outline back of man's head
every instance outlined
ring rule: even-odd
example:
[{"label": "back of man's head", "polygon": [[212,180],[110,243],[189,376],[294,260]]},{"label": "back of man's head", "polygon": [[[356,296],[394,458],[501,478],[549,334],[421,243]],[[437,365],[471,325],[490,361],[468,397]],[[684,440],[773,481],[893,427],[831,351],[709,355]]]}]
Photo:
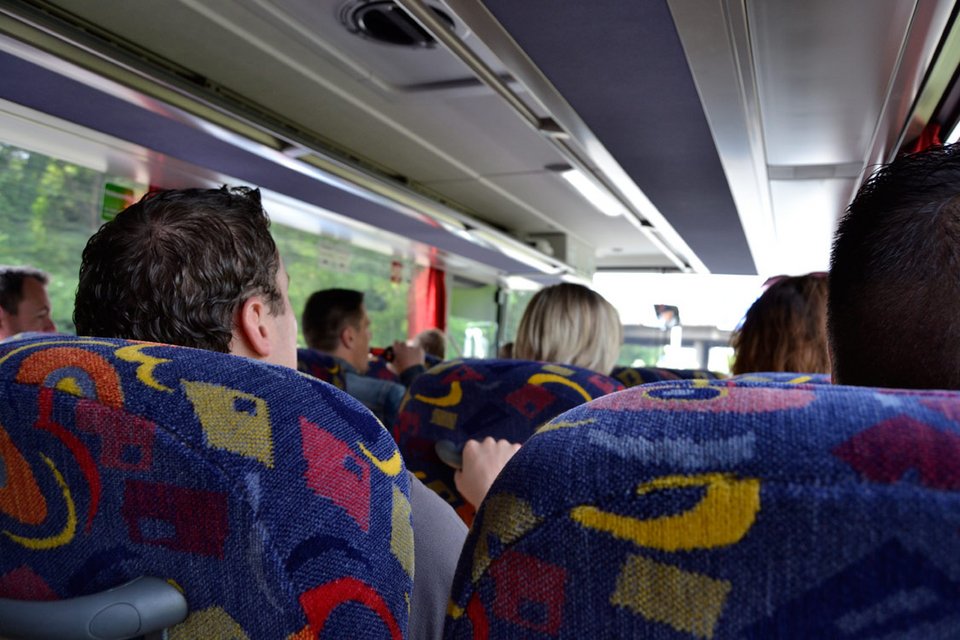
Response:
[{"label": "back of man's head", "polygon": [[31,278],[44,285],[48,284],[49,277],[44,271],[26,266],[20,266],[0,265],[0,308],[11,314],[17,314],[19,305],[23,297],[24,282],[26,278]]},{"label": "back of man's head", "polygon": [[154,341],[228,353],[238,310],[246,298],[259,294],[267,300],[272,314],[284,311],[283,295],[276,284],[280,258],[269,230],[269,220],[262,207],[258,189],[224,187],[220,189],[187,189],[152,192],[102,226],[84,248],[74,315],[77,334]]},{"label": "back of man's head", "polygon": [[308,298],[301,319],[301,327],[308,347],[329,353],[337,351],[341,333],[347,324],[357,325],[362,321],[364,293],[355,290],[345,289],[327,289],[315,292]]},{"label": "back of man's head", "polygon": [[828,324],[835,383],[900,388],[960,389],[960,270],[960,146],[952,146],[901,157],[875,174],[860,190],[840,225],[833,245],[829,286]]}]

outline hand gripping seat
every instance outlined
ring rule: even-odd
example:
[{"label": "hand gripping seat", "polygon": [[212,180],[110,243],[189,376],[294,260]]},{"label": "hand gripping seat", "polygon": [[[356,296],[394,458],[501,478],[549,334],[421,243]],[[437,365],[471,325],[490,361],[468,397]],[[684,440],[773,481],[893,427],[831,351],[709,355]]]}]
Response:
[{"label": "hand gripping seat", "polygon": [[[341,391],[295,371],[229,355],[156,344],[64,336],[43,336],[0,344],[0,637],[133,637],[169,625],[168,638],[300,639],[313,638],[404,638],[414,558],[407,477],[393,439],[361,405]],[[159,603],[142,594],[124,595],[110,605],[108,590],[145,575],[160,592]],[[187,605],[156,624],[153,607],[168,608],[171,593]]]},{"label": "hand gripping seat", "polygon": [[444,362],[418,377],[409,389],[394,427],[394,434],[409,469],[455,508],[469,526],[475,509],[455,489],[453,469],[442,461],[438,454],[437,443],[457,453],[469,439],[481,440],[488,436],[522,444],[541,425],[565,410],[622,388],[616,381],[604,375],[578,367],[520,360],[489,360],[468,359]]},{"label": "hand gripping seat", "polygon": [[297,348],[298,370],[308,374],[318,379],[331,384],[342,390],[346,389],[345,377],[341,366],[337,360],[332,356],[316,350],[307,348]]},{"label": "hand gripping seat", "polygon": [[683,379],[722,379],[726,377],[722,374],[707,370],[695,369],[674,369],[655,367],[636,367],[618,366],[613,369],[611,376],[619,381],[627,388],[647,383]]},{"label": "hand gripping seat", "polygon": [[960,392],[891,390],[823,385],[786,385],[695,380],[648,384],[612,394],[566,412],[540,429],[505,467],[478,512],[458,565],[445,632],[445,638],[646,638],[663,639],[960,638]]}]

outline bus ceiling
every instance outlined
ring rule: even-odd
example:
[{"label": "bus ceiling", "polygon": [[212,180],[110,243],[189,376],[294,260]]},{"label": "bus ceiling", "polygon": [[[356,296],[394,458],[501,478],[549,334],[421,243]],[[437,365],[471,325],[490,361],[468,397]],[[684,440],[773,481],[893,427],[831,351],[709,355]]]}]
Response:
[{"label": "bus ceiling", "polygon": [[595,270],[752,274],[793,273],[826,269],[832,230],[863,177],[898,150],[957,122],[958,106],[953,2],[933,0],[786,1],[676,0],[582,0],[557,3],[552,0],[396,0],[175,0],[150,6],[118,0],[0,1],[0,98],[347,217],[497,273],[536,282],[589,278]]}]

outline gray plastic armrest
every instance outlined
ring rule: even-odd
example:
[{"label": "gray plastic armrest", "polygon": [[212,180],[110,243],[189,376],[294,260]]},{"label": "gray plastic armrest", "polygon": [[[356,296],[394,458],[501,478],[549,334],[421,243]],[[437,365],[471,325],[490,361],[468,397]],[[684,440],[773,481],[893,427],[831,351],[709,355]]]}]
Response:
[{"label": "gray plastic armrest", "polygon": [[166,581],[151,577],[140,577],[118,587],[98,593],[64,600],[43,602],[0,599],[0,637],[16,640],[38,640],[52,638],[67,640],[120,640],[150,633],[178,624],[186,618],[188,611],[186,600],[181,592]]},{"label": "gray plastic armrest", "polygon": [[462,456],[463,444],[458,444],[452,441],[446,440],[440,440],[435,443],[435,451],[442,462],[451,467],[457,469],[461,469],[463,465]]}]

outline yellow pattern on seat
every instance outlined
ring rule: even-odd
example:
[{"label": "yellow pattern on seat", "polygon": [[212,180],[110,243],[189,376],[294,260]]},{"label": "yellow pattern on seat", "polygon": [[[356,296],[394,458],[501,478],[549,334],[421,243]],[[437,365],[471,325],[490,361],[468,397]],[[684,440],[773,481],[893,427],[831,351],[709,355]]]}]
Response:
[{"label": "yellow pattern on seat", "polygon": [[453,381],[450,386],[450,391],[447,395],[437,398],[431,398],[417,393],[414,398],[426,404],[441,407],[449,407],[454,406],[460,403],[462,399],[462,388],[459,381]]},{"label": "yellow pattern on seat", "polygon": [[713,637],[716,625],[732,586],[730,582],[690,572],[636,555],[632,555],[627,558],[617,579],[616,588],[611,597],[611,604],[628,608],[648,619],[667,624],[679,631],[689,633],[708,640]]},{"label": "yellow pattern on seat", "polygon": [[56,383],[54,388],[59,391],[64,392],[79,397],[84,397],[83,391],[75,378],[71,377],[67,377],[60,380]]},{"label": "yellow pattern on seat", "polygon": [[472,567],[472,578],[475,583],[484,573],[492,560],[489,553],[489,539],[491,535],[499,539],[503,545],[511,544],[540,524],[543,520],[535,515],[529,503],[511,494],[497,494],[486,498],[484,504],[485,514],[474,551]]},{"label": "yellow pattern on seat", "polygon": [[[182,380],[181,383],[199,419],[204,432],[206,443],[209,447],[221,449],[258,460],[270,469],[274,464],[272,431],[267,403],[261,398],[226,387],[207,383]],[[238,410],[236,406],[237,399],[251,402],[256,409],[252,412]]]},{"label": "yellow pattern on seat", "polygon": [[714,473],[694,476],[666,476],[641,485],[636,490],[640,496],[656,491],[702,486],[706,488],[705,495],[691,510],[681,514],[664,516],[647,520],[606,512],[593,506],[576,507],[570,511],[572,519],[588,528],[609,533],[615,537],[632,541],[640,546],[667,551],[714,548],[739,542],[751,527],[760,508],[760,479],[737,479],[725,474]]},{"label": "yellow pattern on seat", "polygon": [[539,373],[534,375],[529,378],[528,382],[533,385],[540,386],[547,383],[558,383],[573,389],[583,396],[586,402],[590,402],[593,398],[581,386],[569,379],[559,375]]},{"label": "yellow pattern on seat", "polygon": [[556,364],[549,363],[543,365],[542,369],[546,371],[560,375],[566,377],[572,376],[575,373],[573,369]]},{"label": "yellow pattern on seat", "polygon": [[453,430],[456,426],[458,417],[457,413],[436,408],[431,411],[431,423],[441,427]]},{"label": "yellow pattern on seat", "polygon": [[382,461],[366,448],[362,442],[357,443],[361,451],[380,471],[390,477],[397,476],[403,469],[403,462],[401,457],[399,451],[395,450],[389,459]]},{"label": "yellow pattern on seat", "polygon": [[392,528],[391,535],[391,551],[408,575],[414,578],[414,537],[411,520],[412,508],[410,502],[395,484],[393,490],[392,517],[391,524]]},{"label": "yellow pattern on seat", "polygon": [[172,393],[174,390],[159,383],[153,376],[154,370],[159,364],[172,362],[168,359],[157,358],[146,354],[141,351],[154,345],[148,343],[146,344],[134,344],[120,348],[115,351],[115,355],[123,361],[134,363],[140,363],[141,366],[137,368],[136,374],[139,381],[149,387],[158,390]]},{"label": "yellow pattern on seat", "polygon": [[536,431],[534,435],[537,435],[557,430],[577,427],[595,423],[596,419],[591,418],[585,420],[569,422],[551,422],[542,426]]},{"label": "yellow pattern on seat", "polygon": [[169,640],[192,640],[198,638],[217,638],[221,640],[250,640],[247,635],[236,621],[225,611],[220,607],[215,606],[199,611],[190,613],[185,621],[169,629],[168,634]]}]

